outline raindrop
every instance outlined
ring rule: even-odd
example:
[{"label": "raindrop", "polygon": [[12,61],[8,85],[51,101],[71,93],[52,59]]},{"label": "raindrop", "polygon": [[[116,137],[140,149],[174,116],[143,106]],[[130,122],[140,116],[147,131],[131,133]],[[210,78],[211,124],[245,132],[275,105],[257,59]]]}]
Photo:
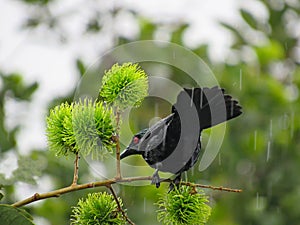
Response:
[{"label": "raindrop", "polygon": [[298,98],[299,94],[299,90],[297,86],[293,84],[290,85],[285,88],[285,90],[286,98],[290,101],[294,101]]},{"label": "raindrop", "polygon": [[265,209],[266,205],[266,198],[264,196],[260,196],[258,192],[256,194],[256,210],[257,210],[261,211]]},{"label": "raindrop", "polygon": [[188,176],[187,172],[184,172],[185,181],[188,181]]},{"label": "raindrop", "polygon": [[174,50],[173,52],[173,59],[177,58],[176,57],[176,54]]},{"label": "raindrop", "polygon": [[257,130],[255,130],[254,133],[254,151],[256,151],[257,147]]},{"label": "raindrop", "polygon": [[191,97],[190,106],[191,108],[193,106],[194,94],[194,88],[192,88],[192,93]]},{"label": "raindrop", "polygon": [[291,115],[291,122],[290,135],[292,139],[294,132],[294,112],[292,112]]},{"label": "raindrop", "polygon": [[242,90],[242,69],[240,69],[240,90]]},{"label": "raindrop", "polygon": [[258,210],[260,205],[259,204],[259,197],[260,199],[259,194],[257,191],[256,196],[256,207]]},{"label": "raindrop", "polygon": [[268,141],[267,148],[267,157],[266,161],[268,162],[270,158],[270,153],[271,141]]},{"label": "raindrop", "polygon": [[146,212],[146,198],[144,196],[144,215]]},{"label": "raindrop", "polygon": [[236,169],[239,174],[244,175],[248,175],[253,173],[255,169],[252,162],[248,160],[244,159],[245,160],[240,160],[237,165]]},{"label": "raindrop", "polygon": [[154,113],[155,117],[158,117],[158,109],[159,107],[157,101],[155,104],[154,111],[155,109]]},{"label": "raindrop", "polygon": [[272,138],[273,134],[272,135],[273,131],[273,123],[271,118],[270,123],[270,127],[269,134],[270,140]]},{"label": "raindrop", "polygon": [[281,126],[283,130],[284,130],[288,129],[289,125],[289,116],[285,113],[282,118]]},{"label": "raindrop", "polygon": [[150,127],[157,123],[157,122],[161,120],[161,118],[159,117],[153,117],[149,122],[149,127]]},{"label": "raindrop", "polygon": [[219,153],[218,158],[218,162],[220,167],[222,163],[221,162],[221,153]]},{"label": "raindrop", "polygon": [[272,191],[273,186],[273,182],[271,181],[268,186],[268,195],[271,196],[272,196],[272,193],[273,189]]},{"label": "raindrop", "polygon": [[203,102],[203,91],[201,91],[200,96],[200,108],[202,108]]},{"label": "raindrop", "polygon": [[193,177],[194,175],[194,167],[195,169],[194,165],[191,169],[191,173]]},{"label": "raindrop", "polygon": [[288,50],[288,45],[286,41],[284,44],[286,50]]},{"label": "raindrop", "polygon": [[213,204],[213,200],[212,202],[213,198],[213,194],[214,193],[210,192],[209,197],[209,205],[212,206]]},{"label": "raindrop", "polygon": [[277,207],[276,209],[277,213],[280,213],[281,212],[280,207]]}]

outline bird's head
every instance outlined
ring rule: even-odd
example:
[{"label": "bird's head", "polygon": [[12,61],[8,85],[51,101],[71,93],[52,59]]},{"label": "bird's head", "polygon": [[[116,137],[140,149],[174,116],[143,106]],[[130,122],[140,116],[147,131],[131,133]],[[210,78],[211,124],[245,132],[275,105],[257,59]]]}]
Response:
[{"label": "bird's head", "polygon": [[139,149],[139,147],[140,141],[145,134],[147,130],[148,129],[143,129],[145,130],[142,130],[138,133],[134,135],[131,141],[131,142],[127,148],[121,153],[120,158],[121,159],[122,159],[128,156],[138,154],[140,155],[143,154],[143,151]]}]

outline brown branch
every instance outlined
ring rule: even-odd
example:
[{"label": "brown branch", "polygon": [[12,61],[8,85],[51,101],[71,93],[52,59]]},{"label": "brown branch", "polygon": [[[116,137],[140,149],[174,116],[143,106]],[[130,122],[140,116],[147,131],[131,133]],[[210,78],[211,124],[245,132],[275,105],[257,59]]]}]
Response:
[{"label": "brown branch", "polygon": [[85,189],[97,187],[110,185],[116,183],[137,181],[146,180],[151,180],[152,178],[151,176],[148,176],[144,177],[134,177],[124,178],[120,180],[113,179],[109,179],[107,180],[94,182],[78,185],[71,185],[71,186],[52,191],[45,193],[39,194],[41,193],[36,193],[32,196],[30,197],[15,203],[11,205],[15,207],[20,207],[31,203],[37,201],[44,199],[55,197],[58,197],[62,195],[67,193]]},{"label": "brown branch", "polygon": [[118,198],[112,186],[113,185],[107,185],[107,188],[109,188],[115,200],[118,207],[118,209],[122,214],[123,216],[129,224],[134,225],[135,225],[129,218],[126,214],[124,210],[122,208]]},{"label": "brown branch", "polygon": [[[115,178],[101,181],[94,182],[83,184],[78,185],[74,185],[45,193],[39,194],[41,193],[36,193],[32,196],[30,197],[15,203],[11,205],[15,207],[20,207],[31,203],[37,201],[44,199],[56,197],[60,197],[62,195],[67,193],[85,189],[103,186],[109,187],[111,185],[115,183],[128,183],[136,181],[143,181],[152,180],[152,176],[140,176],[138,177],[130,177],[118,179]],[[179,184],[185,185],[206,188],[210,188],[208,189],[223,191],[240,193],[243,190],[220,187],[216,187],[208,185],[196,184],[195,184],[188,182],[182,182]],[[161,181],[162,182],[174,182],[170,179],[166,179]]]},{"label": "brown branch", "polygon": [[74,174],[73,179],[72,186],[76,186],[77,184],[78,178],[79,162],[80,157],[78,153],[76,153],[76,157],[74,163]]}]

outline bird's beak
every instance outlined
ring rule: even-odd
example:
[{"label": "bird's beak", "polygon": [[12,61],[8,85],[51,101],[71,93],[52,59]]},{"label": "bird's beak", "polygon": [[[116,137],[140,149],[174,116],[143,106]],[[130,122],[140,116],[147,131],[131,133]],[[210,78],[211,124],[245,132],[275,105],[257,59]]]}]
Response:
[{"label": "bird's beak", "polygon": [[122,159],[128,156],[136,154],[140,154],[138,150],[133,149],[129,147],[128,147],[121,153],[120,158],[121,159]]}]

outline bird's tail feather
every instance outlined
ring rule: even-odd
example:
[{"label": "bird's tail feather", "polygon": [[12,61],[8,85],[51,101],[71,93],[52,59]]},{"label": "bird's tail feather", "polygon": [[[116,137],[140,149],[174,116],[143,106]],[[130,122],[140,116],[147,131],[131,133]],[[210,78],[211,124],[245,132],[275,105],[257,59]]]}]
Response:
[{"label": "bird's tail feather", "polygon": [[186,102],[187,98],[183,96],[187,93],[190,99],[190,106],[196,108],[198,114],[200,126],[201,130],[208,128],[239,116],[242,112],[241,107],[236,100],[233,100],[231,96],[226,94],[224,90],[217,87],[211,88],[202,88],[184,89],[184,91],[180,92],[177,98],[177,102],[172,108],[172,112],[176,114],[176,108],[182,108],[181,105],[186,107],[187,103]]}]

